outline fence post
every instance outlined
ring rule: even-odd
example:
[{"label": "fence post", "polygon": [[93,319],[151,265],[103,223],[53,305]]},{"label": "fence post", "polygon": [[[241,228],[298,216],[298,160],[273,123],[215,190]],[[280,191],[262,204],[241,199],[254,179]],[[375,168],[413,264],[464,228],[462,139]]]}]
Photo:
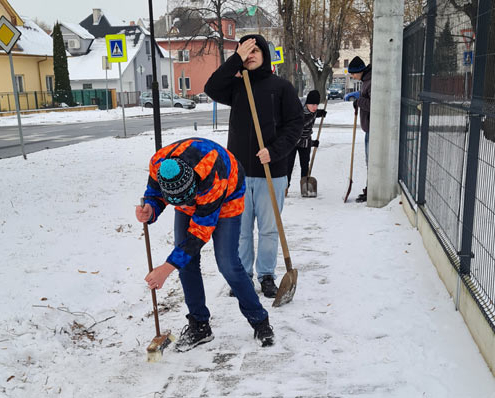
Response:
[{"label": "fence post", "polygon": [[472,251],[473,228],[475,208],[478,171],[478,163],[479,147],[481,131],[481,121],[483,109],[483,99],[484,83],[490,22],[491,0],[479,0],[476,33],[476,41],[474,59],[475,59],[473,77],[473,89],[470,109],[469,114],[470,121],[465,182],[461,246],[459,254],[461,265],[460,270],[461,274],[469,275],[472,257],[473,257]]},{"label": "fence post", "polygon": [[35,105],[35,109],[39,109],[38,99],[37,95],[37,91],[34,91]]},{"label": "fence post", "polygon": [[[422,118],[420,144],[419,158],[418,189],[417,202],[420,206],[425,204],[425,192],[427,165],[428,139],[430,112],[430,100],[423,100],[422,105]],[[429,93],[431,90],[431,81],[433,62],[433,53],[435,38],[436,6],[436,0],[428,0],[428,8],[426,32],[425,45],[423,91]]]}]

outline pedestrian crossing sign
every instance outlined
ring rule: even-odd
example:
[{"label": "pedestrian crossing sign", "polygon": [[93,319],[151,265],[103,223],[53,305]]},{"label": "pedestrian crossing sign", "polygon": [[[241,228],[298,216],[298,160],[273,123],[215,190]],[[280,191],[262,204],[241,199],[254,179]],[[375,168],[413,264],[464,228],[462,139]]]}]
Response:
[{"label": "pedestrian crossing sign", "polygon": [[126,38],[124,34],[118,34],[116,35],[105,35],[107,50],[108,62],[127,62]]},{"label": "pedestrian crossing sign", "polygon": [[279,47],[275,47],[274,52],[274,56],[271,62],[272,65],[284,63],[283,50],[283,49],[280,45]]}]

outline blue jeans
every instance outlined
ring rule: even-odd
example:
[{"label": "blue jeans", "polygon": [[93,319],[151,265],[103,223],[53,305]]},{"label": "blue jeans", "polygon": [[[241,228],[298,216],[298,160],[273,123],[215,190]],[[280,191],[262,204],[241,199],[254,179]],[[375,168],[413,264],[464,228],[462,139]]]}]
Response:
[{"label": "blue jeans", "polygon": [[[268,315],[267,311],[262,307],[257,294],[239,258],[238,249],[241,215],[230,218],[219,218],[218,222],[212,236],[216,261],[219,270],[230,286],[235,296],[238,300],[241,312],[251,324],[263,321]],[[189,264],[179,270],[179,275],[189,313],[198,321],[207,321],[211,315],[206,305],[206,299],[200,265],[201,254],[192,258]],[[175,246],[185,239],[191,217],[181,212],[176,210],[174,227],[175,239]]]},{"label": "blue jeans", "polygon": [[[249,276],[253,277],[253,266],[255,257],[254,248],[254,222],[256,217],[258,230],[258,240],[256,262],[256,269],[258,280],[261,281],[264,275],[271,275],[275,278],[275,270],[277,261],[278,243],[279,237],[273,209],[269,193],[267,181],[265,178],[251,177],[246,177],[245,209],[242,215],[241,230],[239,245],[239,253],[241,261]],[[285,194],[285,190],[287,187],[287,176],[272,179],[275,195],[280,213],[282,212]]]}]

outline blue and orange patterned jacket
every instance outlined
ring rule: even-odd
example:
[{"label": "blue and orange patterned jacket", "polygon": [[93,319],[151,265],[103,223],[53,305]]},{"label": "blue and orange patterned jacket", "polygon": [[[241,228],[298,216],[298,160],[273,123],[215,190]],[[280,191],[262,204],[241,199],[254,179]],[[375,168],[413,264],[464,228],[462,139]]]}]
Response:
[{"label": "blue and orange patterned jacket", "polygon": [[156,152],[150,160],[148,184],[144,195],[145,203],[150,204],[153,210],[153,215],[148,223],[154,223],[158,217],[168,204],[163,198],[157,178],[157,174],[161,164],[167,158],[180,158],[191,166],[199,177],[197,194],[194,206],[176,206],[176,209],[185,213],[191,217],[186,239],[173,249],[166,261],[180,269],[188,264],[193,257],[198,254],[203,246],[210,240],[219,218],[227,218],[239,215],[244,211],[245,175],[242,166],[231,153],[220,145],[210,140],[199,138],[188,138],[170,144]]}]

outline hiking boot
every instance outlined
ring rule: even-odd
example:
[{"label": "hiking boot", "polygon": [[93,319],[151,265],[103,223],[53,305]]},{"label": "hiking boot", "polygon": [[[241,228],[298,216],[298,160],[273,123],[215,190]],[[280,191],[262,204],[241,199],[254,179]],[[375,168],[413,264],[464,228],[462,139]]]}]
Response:
[{"label": "hiking boot", "polygon": [[209,325],[209,321],[197,321],[189,314],[185,316],[189,319],[189,324],[182,329],[181,334],[175,346],[175,350],[180,352],[184,352],[190,350],[198,345],[206,343],[213,340],[214,336]]},{"label": "hiking boot", "polygon": [[272,275],[264,275],[261,282],[261,288],[263,293],[265,297],[271,298],[275,298],[278,291],[278,289],[274,282],[274,279]]},{"label": "hiking boot", "polygon": [[366,186],[363,190],[363,193],[357,196],[359,197],[356,198],[356,202],[360,203],[368,201],[367,200],[367,188]]},{"label": "hiking boot", "polygon": [[260,323],[252,324],[251,325],[254,329],[254,337],[261,346],[264,347],[272,346],[274,343],[274,335],[272,326],[269,323],[269,319],[268,317]]},{"label": "hiking boot", "polygon": [[[230,297],[235,297],[235,295],[232,289],[230,289],[229,294]],[[251,276],[251,282],[253,286],[253,288],[255,287],[254,282]]]}]

